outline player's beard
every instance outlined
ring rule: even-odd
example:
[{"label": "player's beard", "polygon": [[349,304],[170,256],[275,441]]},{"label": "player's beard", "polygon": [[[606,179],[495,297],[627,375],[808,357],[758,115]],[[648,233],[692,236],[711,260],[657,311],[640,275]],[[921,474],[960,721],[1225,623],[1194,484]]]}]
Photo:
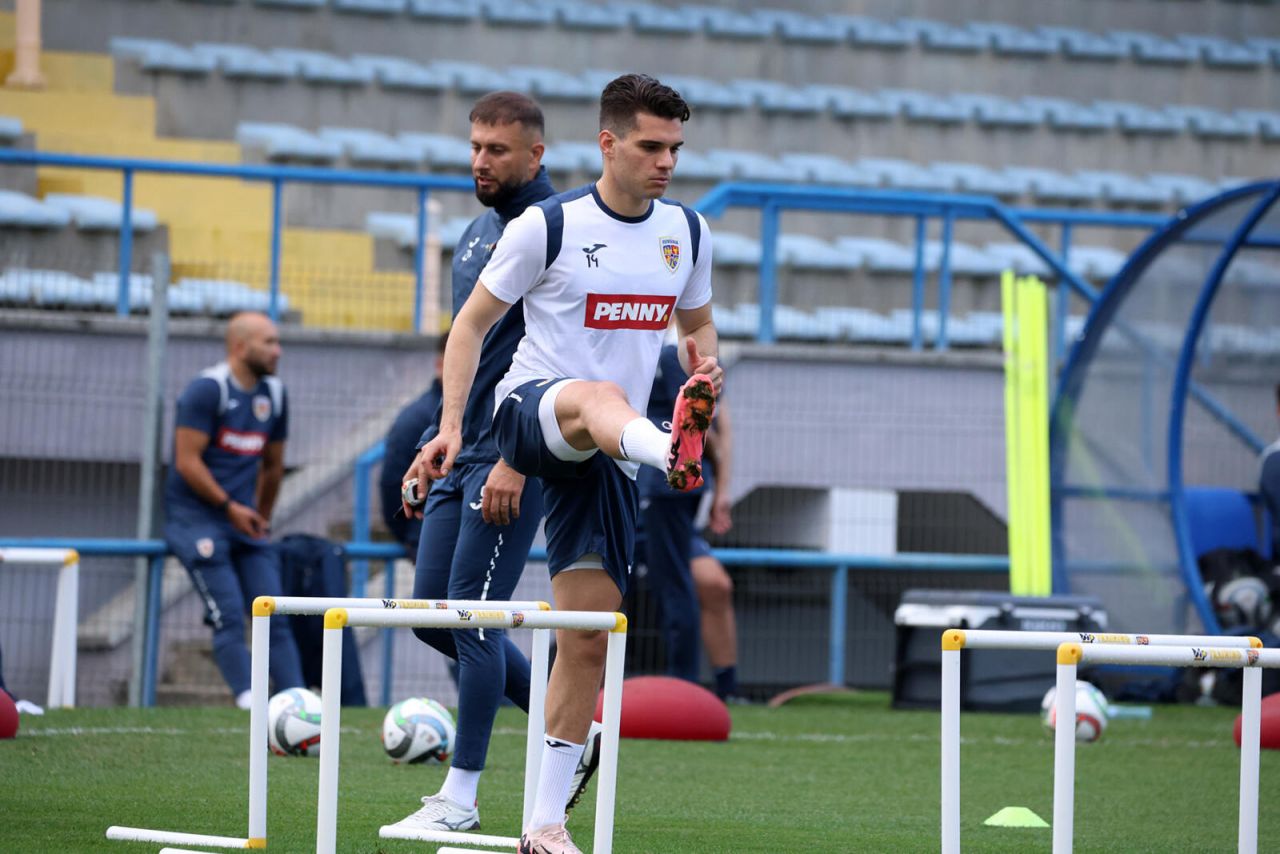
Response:
[{"label": "player's beard", "polygon": [[499,181],[494,189],[490,191],[482,191],[476,183],[475,188],[475,194],[478,200],[485,206],[491,208],[500,207],[513,200],[520,189],[524,186],[524,182],[517,178],[506,181]]},{"label": "player's beard", "polygon": [[255,356],[251,356],[245,359],[244,363],[255,377],[260,380],[264,377],[275,374],[275,365]]}]

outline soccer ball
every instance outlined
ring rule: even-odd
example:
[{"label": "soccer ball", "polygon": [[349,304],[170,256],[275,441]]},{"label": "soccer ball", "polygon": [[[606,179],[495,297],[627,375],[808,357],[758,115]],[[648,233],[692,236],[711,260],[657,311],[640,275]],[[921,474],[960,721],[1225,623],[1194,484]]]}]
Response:
[{"label": "soccer ball", "polygon": [[304,688],[292,688],[275,694],[268,702],[268,740],[271,751],[277,755],[318,756],[320,749],[321,698],[313,692]]},{"label": "soccer ball", "polygon": [[423,697],[415,697],[398,702],[389,709],[384,719],[381,737],[385,752],[396,763],[446,762],[453,748],[455,737],[455,724],[452,716],[439,702]]},{"label": "soccer ball", "polygon": [[[1077,680],[1076,685],[1076,742],[1092,742],[1099,739],[1107,726],[1108,712],[1108,702],[1102,692],[1089,682]],[[1054,731],[1056,722],[1056,686],[1050,688],[1042,700],[1042,721],[1047,730]]]}]

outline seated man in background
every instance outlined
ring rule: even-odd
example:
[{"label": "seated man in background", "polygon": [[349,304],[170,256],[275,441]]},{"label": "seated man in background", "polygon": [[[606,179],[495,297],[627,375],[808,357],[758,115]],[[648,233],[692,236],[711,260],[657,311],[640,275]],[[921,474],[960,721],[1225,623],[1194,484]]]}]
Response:
[{"label": "seated man in background", "polygon": [[393,537],[405,547],[407,555],[413,560],[417,554],[422,522],[415,514],[407,514],[403,511],[402,496],[402,476],[416,458],[420,439],[433,423],[440,400],[441,390],[440,369],[447,335],[439,339],[432,381],[428,389],[404,407],[396,417],[385,438],[385,453],[379,479],[379,493],[382,517]]},{"label": "seated man in background", "polygon": [[[1270,518],[1271,532],[1271,553],[1269,557],[1273,564],[1280,564],[1280,440],[1277,441],[1264,450],[1261,459],[1261,468],[1259,489]],[[1278,418],[1280,416],[1280,384],[1277,384],[1275,391]]]},{"label": "seated man in background", "polygon": [[[230,318],[226,332],[226,361],[205,370],[186,387],[176,404],[173,462],[165,482],[166,521],[164,535],[169,548],[185,566],[206,607],[206,621],[213,629],[213,656],[239,708],[250,708],[251,664],[245,637],[245,614],[256,596],[282,594],[278,557],[269,540],[271,514],[283,476],[288,417],[284,386],[274,374],[282,350],[276,325],[264,314],[243,311]],[[271,620],[270,671],[277,691],[305,686],[299,655],[287,620]]]}]

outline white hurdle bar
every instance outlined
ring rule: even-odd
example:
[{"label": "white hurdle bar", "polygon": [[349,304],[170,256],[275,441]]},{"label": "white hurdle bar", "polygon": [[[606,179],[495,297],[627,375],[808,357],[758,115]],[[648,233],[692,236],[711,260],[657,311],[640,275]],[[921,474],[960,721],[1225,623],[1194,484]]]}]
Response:
[{"label": "white hurdle bar", "polygon": [[[340,748],[340,706],[338,689],[342,657],[341,628],[352,626],[466,629],[487,628],[524,629],[534,630],[535,653],[532,665],[528,744],[527,749],[525,821],[531,807],[529,780],[537,778],[545,725],[544,705],[547,676],[546,653],[550,630],[608,631],[601,751],[598,779],[593,854],[611,854],[615,806],[623,670],[627,624],[624,614],[607,612],[495,610],[490,602],[487,609],[377,611],[336,608],[325,613],[322,680],[326,687],[322,694],[320,774],[317,817],[316,854],[335,854],[337,842],[338,771]],[[466,833],[423,833],[408,837],[389,835],[384,827],[379,836],[456,844],[490,846],[512,850],[518,843],[518,838],[492,837]],[[544,636],[539,646],[538,635]]]},{"label": "white hurdle bar", "polygon": [[79,553],[72,549],[26,548],[0,548],[0,563],[51,566],[60,566],[56,589],[48,689],[46,707],[51,708],[71,708],[75,706],[76,682],[79,563]]},{"label": "white hurdle bar", "polygon": [[248,832],[245,837],[230,837],[119,826],[108,827],[106,834],[108,840],[203,846],[230,849],[266,848],[267,815],[268,719],[270,619],[273,615],[322,615],[333,608],[388,610],[429,610],[504,607],[547,610],[552,606],[542,601],[495,602],[491,600],[433,600],[338,597],[304,597],[262,596],[254,600],[253,607],[251,662],[251,704],[249,728],[249,765]]},{"label": "white hurdle bar", "polygon": [[[941,635],[941,820],[942,854],[960,854],[960,657],[962,649],[991,649],[1056,651],[1062,643],[1074,643],[1089,646],[1134,648],[1209,645],[1226,648],[1261,648],[1261,641],[1253,637],[1107,633],[1012,631],[989,630],[947,629]],[[1074,737],[1074,728],[1060,728]],[[1070,692],[1074,706],[1074,682]],[[1067,720],[1074,720],[1074,710],[1071,715]]]},{"label": "white hurdle bar", "polygon": [[[1120,664],[1177,667],[1222,667],[1243,669],[1243,687],[1238,839],[1238,854],[1257,854],[1257,836],[1260,733],[1261,668],[1280,668],[1280,650],[1274,649],[1228,647],[1215,642],[1226,638],[1214,638],[1215,645],[1187,645],[1151,647],[1085,646],[1077,642],[1062,643],[1057,650],[1056,714],[1058,720],[1075,720],[1075,683],[1078,664]],[[1075,741],[1073,727],[1058,727],[1055,734],[1053,827],[1053,854],[1070,854],[1073,844]]]}]

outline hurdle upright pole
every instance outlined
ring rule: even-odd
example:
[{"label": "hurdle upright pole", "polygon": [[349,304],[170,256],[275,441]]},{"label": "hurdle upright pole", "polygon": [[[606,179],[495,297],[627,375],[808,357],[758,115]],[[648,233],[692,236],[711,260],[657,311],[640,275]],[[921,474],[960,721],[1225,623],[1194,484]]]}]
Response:
[{"label": "hurdle upright pole", "polygon": [[1052,850],[1053,854],[1071,854],[1073,833],[1076,720],[1076,683],[1077,665],[1081,657],[1081,645],[1074,643],[1064,643],[1058,649],[1055,701],[1055,759],[1054,770]]},{"label": "hurdle upright pole", "polygon": [[593,850],[596,854],[611,854],[616,800],[616,784],[620,731],[620,720],[627,621],[625,617],[619,614],[614,628],[609,632],[606,658],[600,766],[595,816],[595,830]]},{"label": "hurdle upright pole", "polygon": [[342,628],[348,623],[347,609],[337,608],[325,612],[325,626],[322,656],[322,687],[321,738],[316,854],[335,854],[337,822],[337,781],[340,747],[341,672],[342,666]]},{"label": "hurdle upright pole", "polygon": [[1243,672],[1241,747],[1238,847],[1239,854],[1257,854],[1260,733],[1261,670],[1254,667],[1245,667]]},{"label": "hurdle upright pole", "polygon": [[956,629],[943,633],[941,659],[941,701],[942,753],[941,757],[942,823],[942,854],[960,854],[960,657],[964,642],[964,634]]},{"label": "hurdle upright pole", "polygon": [[526,767],[521,830],[527,827],[530,821],[536,796],[542,756],[545,730],[545,706],[548,678],[551,629],[536,629],[531,631],[533,637],[526,751]]},{"label": "hurdle upright pole", "polygon": [[274,604],[269,597],[259,597],[253,604],[251,661],[251,699],[249,745],[248,836],[250,840],[260,840],[265,844],[267,832],[268,690],[270,619]]}]

